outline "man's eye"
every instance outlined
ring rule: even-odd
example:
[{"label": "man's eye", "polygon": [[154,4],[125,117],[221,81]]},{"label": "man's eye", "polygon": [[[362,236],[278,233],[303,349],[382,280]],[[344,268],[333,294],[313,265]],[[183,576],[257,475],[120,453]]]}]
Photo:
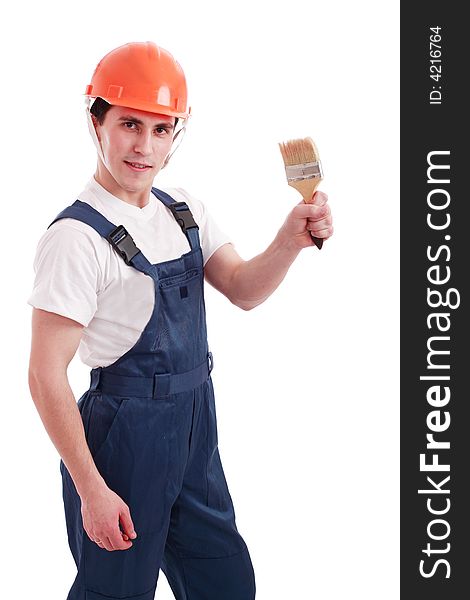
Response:
[{"label": "man's eye", "polygon": [[131,129],[135,127],[136,125],[135,123],[131,122],[124,122],[124,124],[123,124],[125,128]]},{"label": "man's eye", "polygon": [[157,127],[156,130],[158,134],[168,134],[169,132],[167,128],[165,127]]}]

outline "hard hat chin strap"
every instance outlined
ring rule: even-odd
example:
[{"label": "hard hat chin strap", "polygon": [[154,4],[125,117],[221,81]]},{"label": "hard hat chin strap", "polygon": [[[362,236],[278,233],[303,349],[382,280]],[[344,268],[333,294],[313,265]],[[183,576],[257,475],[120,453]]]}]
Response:
[{"label": "hard hat chin strap", "polygon": [[90,134],[99,156],[104,165],[106,165],[106,163],[102,149],[100,143],[98,139],[90,110],[90,98],[86,98],[86,112],[88,128]]},{"label": "hard hat chin strap", "polygon": [[[182,123],[181,127],[174,136],[173,140],[172,149],[165,159],[165,160],[161,168],[162,169],[166,167],[170,159],[180,145],[183,139],[186,132],[186,128],[188,120],[189,119],[185,119]],[[175,146],[173,147],[177,139],[179,138]]]}]

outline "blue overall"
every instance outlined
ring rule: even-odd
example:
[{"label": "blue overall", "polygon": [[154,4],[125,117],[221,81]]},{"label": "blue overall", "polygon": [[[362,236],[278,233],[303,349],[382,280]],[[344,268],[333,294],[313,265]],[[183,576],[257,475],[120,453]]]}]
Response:
[{"label": "blue overall", "polygon": [[249,552],[236,527],[234,510],[219,456],[213,387],[211,379],[212,357],[208,350],[203,289],[204,271],[198,229],[186,204],[175,201],[163,191],[152,188],[153,194],[170,209],[187,237],[191,250],[176,259],[152,265],[139,250],[126,230],[110,222],[91,206],[78,200],[59,214],[53,222],[66,217],[80,220],[93,228],[110,243],[128,264],[153,279],[155,291],[155,302],[151,317],[136,344],[110,366],[92,369],[90,389],[77,401],[87,441],[94,461],[105,482],[129,507],[137,535],[130,549],[118,551],[107,551],[91,541],[83,528],[80,499],[70,475],[62,460],[60,466],[68,540],[78,571],[66,600],[154,600],[159,568],[163,570],[177,600],[252,600],[255,596],[255,580]]}]

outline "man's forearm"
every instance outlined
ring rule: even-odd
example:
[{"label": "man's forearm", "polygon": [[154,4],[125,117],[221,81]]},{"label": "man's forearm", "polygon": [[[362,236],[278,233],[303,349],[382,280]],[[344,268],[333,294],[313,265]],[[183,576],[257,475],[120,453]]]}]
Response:
[{"label": "man's forearm", "polygon": [[29,375],[29,382],[32,397],[44,425],[51,439],[59,453],[73,480],[79,494],[83,499],[93,487],[104,482],[94,463],[86,441],[82,420],[72,391],[66,375],[59,374],[45,377],[41,374],[30,370]]},{"label": "man's forearm", "polygon": [[205,277],[212,286],[226,296],[232,303],[245,310],[249,310],[262,303],[272,294],[282,281],[291,265],[302,249],[314,246],[312,236],[327,240],[333,233],[331,216],[326,194],[317,191],[314,196],[314,203],[299,202],[290,212],[275,238],[265,251],[252,259],[245,261],[241,258],[231,244],[227,243],[218,248],[207,261],[205,267]]},{"label": "man's forearm", "polygon": [[231,288],[232,296],[231,300],[242,309],[247,310],[255,307],[263,302],[273,293],[283,280],[288,270],[301,250],[291,243],[279,232],[273,241],[265,251],[251,259],[240,264],[233,276]]}]

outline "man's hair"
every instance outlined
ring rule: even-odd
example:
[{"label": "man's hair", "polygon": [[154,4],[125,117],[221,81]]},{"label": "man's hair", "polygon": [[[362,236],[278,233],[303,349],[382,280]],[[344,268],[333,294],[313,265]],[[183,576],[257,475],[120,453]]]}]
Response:
[{"label": "man's hair", "polygon": [[112,105],[100,97],[97,97],[93,103],[90,109],[90,113],[95,116],[99,124],[103,125],[106,114]]},{"label": "man's hair", "polygon": [[[97,97],[93,103],[90,109],[90,113],[95,116],[99,124],[103,126],[105,116],[108,110],[113,106],[100,97]],[[174,127],[176,128],[179,119],[175,117],[175,122]]]}]

